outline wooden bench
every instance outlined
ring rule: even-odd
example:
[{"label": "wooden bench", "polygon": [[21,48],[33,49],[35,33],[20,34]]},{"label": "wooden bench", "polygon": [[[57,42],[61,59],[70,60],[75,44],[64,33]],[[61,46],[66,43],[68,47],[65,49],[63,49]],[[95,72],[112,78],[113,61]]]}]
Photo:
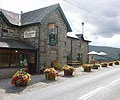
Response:
[{"label": "wooden bench", "polygon": [[73,61],[75,62],[68,62],[67,64],[71,66],[80,66],[80,63],[77,61]]}]

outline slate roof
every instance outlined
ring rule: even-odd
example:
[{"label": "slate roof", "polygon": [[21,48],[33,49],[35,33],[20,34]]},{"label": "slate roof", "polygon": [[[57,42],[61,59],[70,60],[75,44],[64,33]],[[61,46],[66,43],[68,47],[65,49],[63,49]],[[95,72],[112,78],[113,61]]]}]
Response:
[{"label": "slate roof", "polygon": [[80,40],[88,42],[92,42],[90,41],[85,39],[83,35],[84,34],[76,34],[76,35],[79,39]]},{"label": "slate roof", "polygon": [[19,14],[8,11],[1,9],[0,10],[0,14],[4,16],[10,24],[16,25],[19,26],[27,25],[32,24],[39,23],[43,24],[41,23],[45,21],[43,20],[46,20],[48,16],[49,15],[57,9],[59,10],[65,24],[67,28],[68,33],[69,32],[73,31],[72,30],[63,12],[59,4],[54,4],[56,5],[53,5],[39,9],[32,11],[27,12],[25,13]]},{"label": "slate roof", "polygon": [[5,18],[9,21],[8,22],[14,25],[19,25],[19,14],[15,13],[2,9],[0,9],[0,16],[1,14],[5,17],[7,17]]},{"label": "slate roof", "polygon": [[6,48],[13,49],[17,49],[30,50],[38,50],[36,48],[32,46],[25,43],[25,42],[18,40],[20,41],[11,39],[4,38],[0,38],[0,48]]},{"label": "slate roof", "polygon": [[74,36],[69,34],[66,35],[68,36],[66,37],[71,38],[84,41],[88,42],[92,42],[90,41],[85,39],[83,35],[84,34],[74,34]]}]

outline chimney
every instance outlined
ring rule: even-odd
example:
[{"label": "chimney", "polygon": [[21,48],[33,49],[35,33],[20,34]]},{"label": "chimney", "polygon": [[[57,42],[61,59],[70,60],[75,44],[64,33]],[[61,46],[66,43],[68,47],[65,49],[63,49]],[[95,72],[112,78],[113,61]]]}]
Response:
[{"label": "chimney", "polygon": [[21,11],[21,14],[23,14],[23,11]]},{"label": "chimney", "polygon": [[84,22],[82,22],[82,35],[84,32]]}]

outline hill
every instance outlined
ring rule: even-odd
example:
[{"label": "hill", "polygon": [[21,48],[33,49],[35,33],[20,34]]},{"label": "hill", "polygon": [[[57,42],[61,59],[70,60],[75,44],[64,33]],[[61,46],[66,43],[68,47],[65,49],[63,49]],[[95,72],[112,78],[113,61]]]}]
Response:
[{"label": "hill", "polygon": [[114,60],[119,59],[120,49],[120,48],[107,47],[103,46],[94,46],[90,45],[89,47],[89,51],[91,51],[102,52],[100,51],[107,53],[107,55],[105,56],[95,56],[96,59],[101,60],[99,59],[106,60]]}]

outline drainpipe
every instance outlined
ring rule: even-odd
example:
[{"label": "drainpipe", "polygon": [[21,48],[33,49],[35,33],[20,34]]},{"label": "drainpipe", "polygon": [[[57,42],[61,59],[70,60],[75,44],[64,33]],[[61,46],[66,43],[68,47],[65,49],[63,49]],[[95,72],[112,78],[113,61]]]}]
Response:
[{"label": "drainpipe", "polygon": [[37,71],[35,72],[40,73],[40,26],[42,25],[38,25],[38,45],[37,58],[37,70],[36,68]]}]

